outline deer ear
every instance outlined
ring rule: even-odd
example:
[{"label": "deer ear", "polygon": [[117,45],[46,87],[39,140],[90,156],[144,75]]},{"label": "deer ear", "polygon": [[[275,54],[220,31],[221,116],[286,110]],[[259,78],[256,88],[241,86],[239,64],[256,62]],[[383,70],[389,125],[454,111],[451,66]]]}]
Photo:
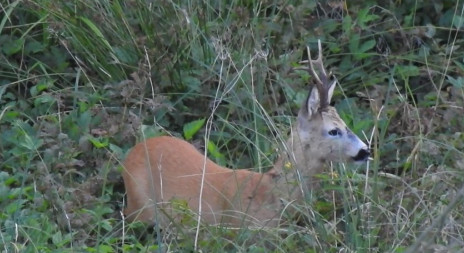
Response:
[{"label": "deer ear", "polygon": [[320,98],[318,89],[315,87],[313,87],[310,93],[306,102],[306,106],[309,114],[308,116],[310,116],[318,111],[318,109],[320,105]]},{"label": "deer ear", "polygon": [[305,118],[309,118],[317,112],[320,104],[320,98],[318,89],[314,86],[309,93],[306,99],[300,109],[299,115],[303,116]]},{"label": "deer ear", "polygon": [[[319,91],[316,86],[314,86],[311,91],[308,95],[308,97],[304,104],[302,105],[301,110],[305,110],[303,111],[308,114],[306,115],[309,117],[314,114],[318,111],[321,105]],[[330,103],[337,81],[333,80],[330,85],[327,95],[327,104],[331,104]]]},{"label": "deer ear", "polygon": [[328,104],[330,104],[332,96],[333,96],[333,94],[337,81],[335,78],[331,83],[329,88],[328,93],[327,99]]}]

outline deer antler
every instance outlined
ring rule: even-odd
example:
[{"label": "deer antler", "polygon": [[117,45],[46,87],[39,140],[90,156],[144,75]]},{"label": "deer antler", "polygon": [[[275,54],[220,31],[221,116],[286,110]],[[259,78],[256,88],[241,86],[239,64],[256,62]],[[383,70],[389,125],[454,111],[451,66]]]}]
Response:
[{"label": "deer antler", "polygon": [[307,47],[307,51],[309,59],[308,60],[310,65],[310,69],[309,69],[316,80],[316,87],[319,93],[320,104],[319,109],[326,108],[329,104],[329,90],[332,85],[330,81],[331,72],[327,73],[326,69],[324,67],[322,59],[322,51],[321,42],[322,41],[318,40],[318,58],[315,60],[312,59],[311,54],[309,47]]}]

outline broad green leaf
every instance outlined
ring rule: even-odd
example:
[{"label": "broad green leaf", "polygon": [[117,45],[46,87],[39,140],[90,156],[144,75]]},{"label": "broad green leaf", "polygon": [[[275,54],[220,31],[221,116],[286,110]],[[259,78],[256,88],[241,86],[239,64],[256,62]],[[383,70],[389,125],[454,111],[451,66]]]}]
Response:
[{"label": "broad green leaf", "polygon": [[190,140],[203,126],[205,122],[205,121],[204,117],[203,119],[193,121],[188,123],[183,126],[183,133],[186,140]]},{"label": "broad green leaf", "polygon": [[109,143],[109,148],[116,157],[122,160],[124,157],[124,151],[118,146],[114,144]]},{"label": "broad green leaf", "polygon": [[90,135],[89,140],[96,148],[103,148],[108,146],[109,145],[109,141],[108,138],[96,138],[91,136]]},{"label": "broad green leaf", "polygon": [[454,18],[453,23],[453,24],[456,29],[460,29],[464,28],[464,17],[456,15]]},{"label": "broad green leaf", "polygon": [[352,20],[351,16],[347,15],[343,18],[342,27],[343,31],[347,37],[351,37],[350,36],[352,29],[351,30],[352,24]]},{"label": "broad green leaf", "polygon": [[201,88],[201,81],[197,78],[189,75],[185,75],[183,78],[183,81],[186,86],[191,90],[196,92],[200,92],[201,91],[200,86]]},{"label": "broad green leaf", "polygon": [[9,177],[4,180],[4,185],[8,186],[12,185],[16,183],[19,183],[18,179],[14,177]]},{"label": "broad green leaf", "polygon": [[360,38],[359,34],[353,34],[351,38],[350,37],[349,45],[349,49],[351,53],[355,55],[355,54],[359,53],[358,48],[359,48]]},{"label": "broad green leaf", "polygon": [[207,149],[209,154],[216,159],[217,162],[221,165],[225,165],[225,156],[220,152],[218,148],[213,142],[209,141],[208,141],[207,145]]},{"label": "broad green leaf", "polygon": [[374,40],[371,40],[364,42],[359,48],[358,52],[363,53],[364,53],[371,49],[376,45],[376,41]]},{"label": "broad green leaf", "polygon": [[22,141],[18,144],[21,144],[19,145],[31,151],[36,151],[42,146],[43,142],[43,140],[41,139],[39,139],[26,133],[25,133],[23,141]]},{"label": "broad green leaf", "polygon": [[46,80],[41,80],[38,84],[31,87],[30,92],[31,96],[36,96],[42,92],[43,91],[53,86],[54,80],[50,79],[44,79]]},{"label": "broad green leaf", "polygon": [[60,231],[56,232],[56,233],[52,235],[52,241],[54,245],[58,245],[63,239],[63,237],[61,231]]},{"label": "broad green leaf", "polygon": [[398,73],[402,78],[404,80],[412,76],[418,76],[420,73],[420,69],[416,66],[412,65],[409,65],[405,66],[398,66],[397,69]]},{"label": "broad green leaf", "polygon": [[151,125],[147,125],[143,124],[141,127],[142,134],[142,138],[145,139],[147,139],[153,137],[161,136],[162,134],[162,133],[159,128],[156,127]]},{"label": "broad green leaf", "polygon": [[361,44],[357,49],[355,54],[354,55],[354,59],[358,60],[366,58],[370,56],[370,54],[366,52],[373,48],[376,44],[376,41],[374,40],[370,40]]},{"label": "broad green leaf", "polygon": [[456,78],[454,78],[448,75],[447,77],[449,82],[454,86],[457,88],[463,88],[464,86],[464,78],[460,76]]},{"label": "broad green leaf", "polygon": [[[2,211],[3,212],[7,214],[13,214],[17,212],[22,209],[23,209],[24,205],[26,204],[28,200],[24,199],[18,199],[14,201],[6,206]],[[14,189],[20,191],[20,189],[18,188]]]},{"label": "broad green leaf", "polygon": [[20,39],[13,40],[9,40],[4,43],[1,47],[2,51],[8,56],[10,56],[19,52],[23,47],[25,40],[22,38],[18,38]]},{"label": "broad green leaf", "polygon": [[97,248],[97,252],[105,253],[114,252],[114,250],[111,246],[102,244],[100,245],[99,245],[95,248]]},{"label": "broad green leaf", "polygon": [[46,45],[43,44],[37,41],[33,41],[26,43],[25,49],[25,53],[28,54],[32,54],[40,52],[42,52],[46,49]]},{"label": "broad green leaf", "polygon": [[372,14],[368,14],[370,10],[370,8],[366,8],[361,10],[360,10],[358,14],[358,22],[359,26],[363,29],[365,29],[367,28],[366,24],[371,21],[377,20],[379,17],[378,15]]},{"label": "broad green leaf", "polygon": [[34,106],[37,107],[38,107],[43,104],[48,104],[46,105],[52,104],[56,101],[55,97],[52,96],[48,94],[43,94],[45,95],[41,95],[34,99]]}]

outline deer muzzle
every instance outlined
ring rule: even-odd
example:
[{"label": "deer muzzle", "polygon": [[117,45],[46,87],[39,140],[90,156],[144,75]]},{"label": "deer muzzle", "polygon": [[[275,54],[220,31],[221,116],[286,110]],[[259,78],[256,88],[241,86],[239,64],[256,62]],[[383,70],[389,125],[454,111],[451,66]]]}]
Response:
[{"label": "deer muzzle", "polygon": [[370,155],[370,153],[369,149],[365,148],[361,149],[360,149],[356,156],[352,157],[352,159],[356,162],[366,162]]}]

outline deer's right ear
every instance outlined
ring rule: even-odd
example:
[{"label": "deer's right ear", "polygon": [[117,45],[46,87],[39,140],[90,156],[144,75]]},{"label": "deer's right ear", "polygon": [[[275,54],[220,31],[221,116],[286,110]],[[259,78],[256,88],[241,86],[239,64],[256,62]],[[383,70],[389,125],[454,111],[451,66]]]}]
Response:
[{"label": "deer's right ear", "polygon": [[333,95],[333,94],[337,81],[335,78],[334,80],[332,80],[330,85],[328,86],[330,87],[328,91],[327,102],[327,104],[330,104],[331,99]]}]

